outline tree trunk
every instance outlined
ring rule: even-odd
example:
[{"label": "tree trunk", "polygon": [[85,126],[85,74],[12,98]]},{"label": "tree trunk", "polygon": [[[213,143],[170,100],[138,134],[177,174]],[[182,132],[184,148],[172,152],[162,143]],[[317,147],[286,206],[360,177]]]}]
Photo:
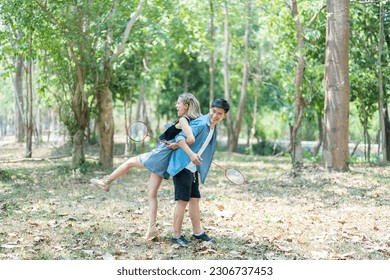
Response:
[{"label": "tree trunk", "polygon": [[[133,106],[133,88],[131,85],[130,89],[129,100],[130,101],[129,110],[128,123],[131,124],[132,122]],[[129,144],[130,147],[129,152],[132,152],[134,148],[132,141],[130,141]],[[127,141],[129,141],[129,137],[125,137],[127,138]]]},{"label": "tree trunk", "polygon": [[[363,109],[362,112],[362,119],[363,131],[364,159],[369,162],[370,162],[370,137],[368,129],[368,116],[367,111]],[[360,90],[358,90],[358,98],[360,99],[361,105],[362,103],[361,108],[366,108],[366,104],[364,96],[364,92]],[[358,89],[362,88],[358,83]]]},{"label": "tree trunk", "polygon": [[77,129],[76,133],[72,136],[73,142],[72,161],[72,165],[77,168],[85,162],[84,153],[84,132],[88,126],[89,120],[89,112],[87,96],[86,96],[84,88],[85,86],[85,71],[84,67],[76,58],[73,52],[73,49],[70,50],[74,59],[76,70],[77,76],[76,81],[77,83],[75,91],[72,97],[72,109],[74,114],[77,121]]},{"label": "tree trunk", "polygon": [[[113,163],[114,133],[114,127],[112,93],[109,87],[111,82],[112,65],[125,50],[125,46],[131,31],[144,6],[145,0],[140,0],[136,10],[131,16],[129,21],[123,34],[122,39],[115,52],[112,52],[112,48],[114,28],[114,24],[109,24],[106,38],[104,54],[102,59],[103,63],[103,71],[102,75],[104,78],[98,81],[98,88],[102,88],[98,92],[99,124],[99,128],[101,140],[99,162],[105,167],[112,167]],[[114,1],[112,10],[109,16],[109,22],[114,20],[118,1]]]},{"label": "tree trunk", "polygon": [[32,74],[33,64],[32,60],[33,44],[33,33],[31,32],[29,40],[29,50],[30,60],[27,67],[26,72],[28,76],[26,79],[27,86],[26,117],[26,137],[27,135],[26,141],[25,158],[31,158],[32,156],[32,148],[33,126],[33,84],[32,86],[33,81],[32,77],[33,73]]},{"label": "tree trunk", "polygon": [[378,54],[378,87],[379,93],[378,102],[380,126],[380,135],[379,139],[381,142],[381,151],[382,157],[379,156],[379,160],[385,162],[389,161],[388,146],[389,145],[387,137],[386,128],[386,109],[384,105],[385,103],[384,90],[383,85],[382,62],[382,57],[384,41],[384,33],[383,28],[384,30],[383,13],[383,7],[380,3],[380,11],[379,16],[380,24],[379,31]]},{"label": "tree trunk", "polygon": [[[33,97],[32,90],[33,92],[32,81],[32,62],[31,60],[28,64],[28,68],[26,72],[28,76],[26,80],[27,82],[27,89],[26,110],[26,139],[25,154],[25,158],[31,158],[32,156],[32,148],[33,126]],[[32,48],[31,45],[30,48]],[[29,51],[32,52],[32,50]]]},{"label": "tree trunk", "polygon": [[363,113],[363,132],[364,156],[366,161],[370,162],[370,137],[368,129],[368,121],[367,114],[365,113]]},{"label": "tree trunk", "polygon": [[[253,74],[254,85],[255,83],[254,94],[253,110],[252,119],[252,126],[250,130],[251,138],[251,140],[257,137],[257,130],[256,132],[257,126],[257,116],[258,96],[261,88],[262,78],[262,62],[261,47],[259,46],[257,47],[258,57],[258,64],[255,71],[257,72]],[[249,143],[250,151],[254,151],[253,150],[252,142]]]},{"label": "tree trunk", "polygon": [[251,0],[247,0],[246,11],[246,22],[244,38],[244,59],[242,85],[241,90],[240,101],[236,119],[234,137],[231,150],[236,153],[238,146],[238,141],[241,130],[242,118],[245,107],[245,102],[246,96],[247,86],[249,75],[249,46],[250,26]]},{"label": "tree trunk", "polygon": [[129,151],[129,143],[128,138],[130,137],[127,137],[128,133],[127,113],[127,98],[125,94],[124,96],[124,127],[125,139],[124,156],[127,156]]},{"label": "tree trunk", "polygon": [[209,75],[210,75],[209,96],[210,102],[209,100],[210,108],[214,98],[214,79],[215,55],[214,47],[215,37],[214,39],[215,34],[214,15],[214,13],[213,0],[209,0],[210,12],[210,43],[211,47],[210,52],[210,56]]},{"label": "tree trunk", "polygon": [[[228,9],[228,5],[226,1],[224,3],[224,56],[223,54],[224,60],[224,92],[225,100],[232,106],[230,99],[229,76],[229,64],[228,60],[229,56],[229,43],[230,45],[229,36],[229,23],[228,18],[229,14]],[[228,147],[229,151],[232,151],[232,147],[231,145],[234,139],[234,135],[233,122],[231,117],[231,113],[229,113],[226,117],[227,122],[228,140],[227,139]]]},{"label": "tree trunk", "polygon": [[327,8],[326,43],[325,70],[325,93],[324,116],[324,148],[323,155],[325,167],[330,171],[345,171],[349,170],[349,151],[348,147],[349,139],[349,97],[350,93],[349,82],[349,36],[350,0],[327,0]]},{"label": "tree trunk", "polygon": [[24,105],[23,82],[23,68],[24,62],[23,57],[19,56],[15,62],[15,66],[16,70],[14,78],[14,86],[15,100],[14,104],[15,122],[15,131],[16,141],[20,143],[25,140],[25,124],[23,116],[24,116]]},{"label": "tree trunk", "polygon": [[[84,40],[79,40],[80,38],[85,39],[88,37],[84,27],[89,25],[85,23],[81,17],[78,17],[79,23],[79,38],[72,41],[74,34],[70,37],[70,33],[48,9],[47,4],[42,4],[36,1],[40,8],[49,16],[62,32],[68,48],[68,53],[74,65],[75,77],[73,82],[76,87],[72,93],[71,91],[72,99],[71,108],[77,122],[70,130],[75,134],[71,135],[74,146],[72,152],[72,167],[78,167],[85,161],[84,154],[84,134],[85,130],[88,126],[89,118],[88,97],[85,92],[84,88],[86,76],[85,78],[85,70],[88,66],[86,62],[88,60],[86,56],[90,55],[87,49],[88,47]],[[77,11],[77,3],[71,8]]]},{"label": "tree trunk", "polygon": [[314,147],[313,152],[313,156],[316,157],[318,155],[319,151],[320,148],[323,142],[323,123],[322,116],[319,114],[317,114],[317,122],[318,126],[319,134],[318,140],[315,146]]},{"label": "tree trunk", "polygon": [[77,129],[75,134],[71,136],[73,141],[72,160],[72,166],[75,168],[79,167],[85,162],[84,149],[84,134],[89,122],[89,111],[87,97],[84,90],[85,82],[85,76],[83,66],[79,64],[76,65],[77,75],[77,86],[75,92],[73,93],[72,108],[75,117],[77,121],[76,128]]},{"label": "tree trunk", "polygon": [[[35,104],[37,105],[33,106],[36,108],[35,115],[35,131],[36,135],[37,143],[41,143],[43,142],[42,133],[42,111],[40,99],[39,95],[37,95]],[[39,88],[39,85],[36,86]]]},{"label": "tree trunk", "polygon": [[73,143],[72,160],[72,164],[73,168],[78,168],[85,160],[84,147],[84,129],[79,129],[73,137]]},{"label": "tree trunk", "polygon": [[[0,118],[0,140],[2,140],[5,135],[4,129],[6,125],[4,124],[3,119]],[[1,99],[0,101],[0,107],[1,105]]]},{"label": "tree trunk", "polygon": [[303,163],[303,158],[301,138],[301,124],[303,117],[305,102],[302,95],[302,88],[304,73],[304,67],[305,59],[303,53],[303,48],[305,43],[303,33],[303,29],[301,23],[299,19],[299,15],[297,1],[293,0],[291,5],[289,5],[295,22],[296,32],[298,42],[297,46],[298,62],[296,67],[295,80],[295,89],[294,112],[294,121],[292,130],[290,143],[291,149],[291,155],[293,168],[300,168]]},{"label": "tree trunk", "polygon": [[390,144],[389,146],[390,140],[390,121],[388,111],[388,103],[386,102],[384,102],[384,121],[385,127],[384,125],[385,131],[385,136],[387,145],[386,146],[387,150],[386,152],[388,160],[386,161],[389,161],[390,159]]},{"label": "tree trunk", "polygon": [[[161,105],[160,107],[161,99],[161,88],[158,82],[155,83],[156,88],[157,98],[157,112],[161,112]],[[160,130],[161,120],[161,114],[157,114],[157,123],[156,130],[157,134],[155,135],[159,134]]]},{"label": "tree trunk", "polygon": [[113,158],[114,138],[113,140],[114,132],[113,110],[112,99],[112,93],[107,85],[103,90],[98,92],[99,122],[99,128],[101,140],[99,159],[100,164],[105,167],[112,167],[113,162]]}]

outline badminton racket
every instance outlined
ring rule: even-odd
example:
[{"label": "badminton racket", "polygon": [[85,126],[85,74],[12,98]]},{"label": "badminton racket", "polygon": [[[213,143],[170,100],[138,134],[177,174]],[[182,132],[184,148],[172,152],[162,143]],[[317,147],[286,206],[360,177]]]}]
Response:
[{"label": "badminton racket", "polygon": [[144,122],[140,121],[136,121],[132,123],[131,123],[128,129],[128,134],[131,140],[135,141],[136,142],[140,142],[144,141],[147,137],[154,139],[167,145],[168,143],[158,138],[151,136],[149,132],[150,132],[148,127]]},{"label": "badminton racket", "polygon": [[226,178],[231,182],[237,185],[241,185],[245,183],[245,179],[241,172],[239,170],[230,168],[226,169],[219,165],[213,161],[214,166],[215,165],[224,171],[225,175]]}]

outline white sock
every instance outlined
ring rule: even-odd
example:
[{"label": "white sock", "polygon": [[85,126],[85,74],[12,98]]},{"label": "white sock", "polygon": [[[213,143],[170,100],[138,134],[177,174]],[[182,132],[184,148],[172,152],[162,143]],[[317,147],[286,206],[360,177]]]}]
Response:
[{"label": "white sock", "polygon": [[201,231],[201,232],[196,234],[194,233],[195,236],[200,236],[205,233],[203,232],[205,231]]}]

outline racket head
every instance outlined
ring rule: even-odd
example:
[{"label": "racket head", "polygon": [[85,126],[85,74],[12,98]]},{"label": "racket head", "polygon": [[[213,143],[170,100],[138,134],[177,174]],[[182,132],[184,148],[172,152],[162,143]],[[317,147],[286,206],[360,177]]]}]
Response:
[{"label": "racket head", "polygon": [[134,121],[136,122],[131,123],[128,129],[128,134],[131,140],[138,142],[141,142],[145,140],[149,133],[149,130],[147,126],[144,122],[140,121]]},{"label": "racket head", "polygon": [[226,178],[231,182],[237,185],[241,185],[245,183],[245,178],[240,171],[237,171],[239,170],[228,168],[230,169],[226,169],[225,174]]}]

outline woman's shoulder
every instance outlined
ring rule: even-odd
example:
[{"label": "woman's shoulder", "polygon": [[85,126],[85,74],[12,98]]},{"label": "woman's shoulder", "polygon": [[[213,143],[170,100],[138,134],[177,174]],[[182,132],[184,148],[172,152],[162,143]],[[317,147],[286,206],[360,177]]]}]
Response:
[{"label": "woman's shoulder", "polygon": [[180,117],[178,121],[179,123],[183,124],[183,122],[186,123],[190,124],[189,123],[193,120],[189,117],[187,116],[184,116]]}]

